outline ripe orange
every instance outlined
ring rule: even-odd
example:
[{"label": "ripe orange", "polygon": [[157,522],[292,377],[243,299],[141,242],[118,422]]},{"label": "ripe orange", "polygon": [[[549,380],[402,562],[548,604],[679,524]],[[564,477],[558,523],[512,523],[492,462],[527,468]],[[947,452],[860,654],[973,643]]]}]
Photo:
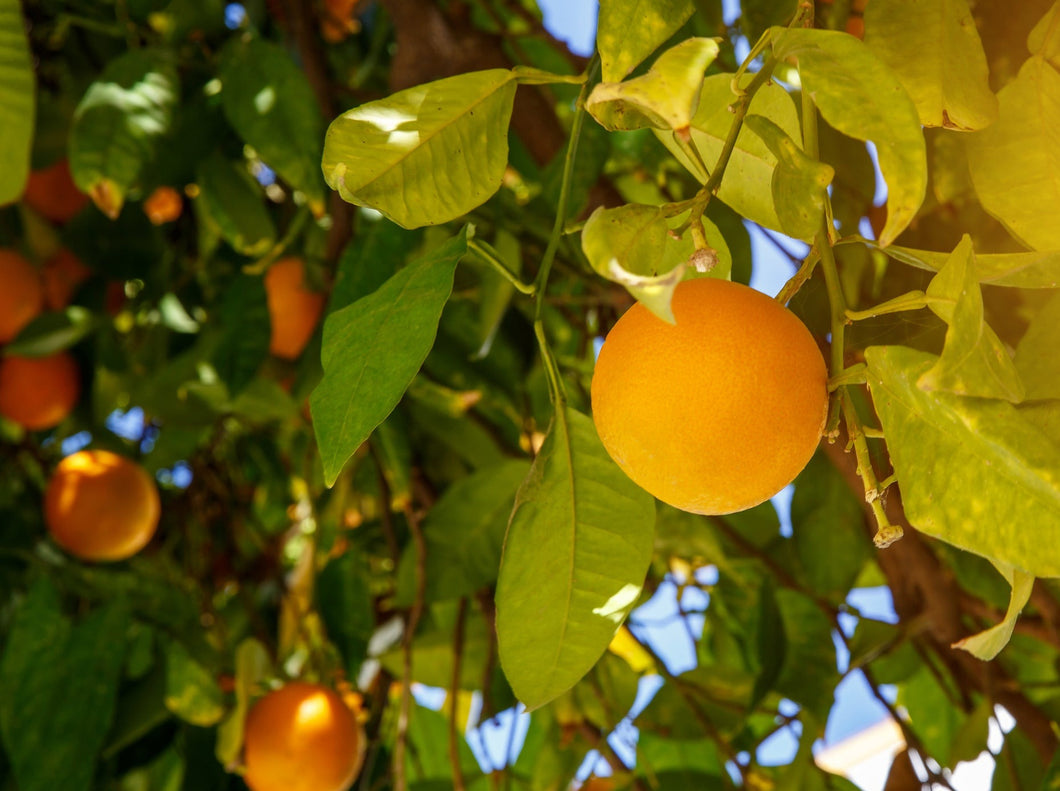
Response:
[{"label": "ripe orange", "polygon": [[618,320],[603,344],[593,377],[591,394],[594,422],[606,450],[632,480],[659,499],[681,509],[704,514],[723,514],[747,509],[771,497],[794,479],[813,455],[825,423],[828,403],[826,366],[813,337],[796,316],[767,296],[743,285],[713,278],[700,278],[679,283],[672,300],[676,326],[662,321],[638,303]]},{"label": "ripe orange", "polygon": [[64,420],[76,404],[80,394],[80,379],[76,362],[69,354],[62,352],[47,357],[31,358],[10,355],[0,359],[0,414],[30,430],[36,430],[52,428]]},{"label": "ripe orange", "polygon": [[44,507],[47,527],[54,540],[73,555],[88,561],[113,561],[125,559],[140,551],[154,535],[160,516],[160,498],[154,482],[142,467],[125,457],[103,450],[83,450],[67,456],[59,463],[46,488]]},{"label": "ripe orange", "polygon": [[76,187],[71,174],[68,159],[62,158],[49,167],[31,172],[23,198],[24,202],[39,214],[54,223],[65,223],[81,211],[90,199]]},{"label": "ripe orange", "polygon": [[354,715],[334,690],[317,684],[295,681],[265,695],[250,709],[245,726],[244,744],[245,782],[254,791],[345,791],[355,779],[361,760],[361,737]]},{"label": "ripe orange", "polygon": [[160,186],[153,191],[143,204],[143,209],[152,224],[159,225],[174,221],[181,216],[183,209],[183,200],[180,193],[171,186]]},{"label": "ripe orange", "polygon": [[68,305],[77,289],[92,273],[72,252],[64,248],[44,263],[42,273],[45,305],[52,310],[61,310]]},{"label": "ripe orange", "polygon": [[13,250],[0,249],[0,343],[8,342],[18,335],[22,328],[42,311],[44,296],[40,274],[36,268],[20,254]]},{"label": "ripe orange", "polygon": [[322,293],[311,291],[306,287],[304,263],[300,258],[290,257],[274,262],[265,274],[265,284],[268,308],[271,322],[270,353],[283,359],[294,360],[299,356],[313,333],[324,309],[325,297]]}]

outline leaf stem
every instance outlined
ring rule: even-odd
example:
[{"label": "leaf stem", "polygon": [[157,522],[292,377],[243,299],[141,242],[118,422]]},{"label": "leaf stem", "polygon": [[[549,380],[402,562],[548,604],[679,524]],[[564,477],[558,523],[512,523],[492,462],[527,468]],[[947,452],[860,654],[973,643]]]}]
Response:
[{"label": "leaf stem", "polygon": [[519,292],[530,297],[535,295],[535,284],[525,284],[507,267],[496,250],[489,244],[472,236],[468,241],[469,248],[473,251],[484,261],[492,267]]},{"label": "leaf stem", "polygon": [[546,249],[542,257],[540,268],[533,284],[535,300],[534,313],[534,328],[549,381],[550,396],[553,403],[560,406],[565,400],[562,381],[543,326],[543,311],[548,279],[565,226],[575,157],[586,115],[585,104],[591,88],[599,74],[600,66],[600,54],[596,53],[590,61],[578,99],[567,149],[565,156],[556,216]]},{"label": "leaf stem", "polygon": [[864,310],[846,310],[845,314],[848,322],[857,321],[894,313],[920,309],[926,307],[935,300],[929,297],[922,291],[914,290]]}]

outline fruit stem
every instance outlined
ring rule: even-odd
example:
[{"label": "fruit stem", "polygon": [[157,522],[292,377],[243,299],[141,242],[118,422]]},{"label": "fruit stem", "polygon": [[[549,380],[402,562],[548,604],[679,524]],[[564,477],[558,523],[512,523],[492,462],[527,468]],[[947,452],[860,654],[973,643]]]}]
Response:
[{"label": "fruit stem", "polygon": [[524,295],[535,296],[535,284],[525,284],[507,267],[496,250],[490,244],[473,237],[468,240],[469,248],[506,280],[518,291]]},{"label": "fruit stem", "polygon": [[599,53],[595,53],[585,71],[585,79],[578,98],[569,141],[565,157],[556,216],[546,249],[542,257],[540,268],[533,284],[535,300],[534,313],[534,328],[541,352],[545,369],[548,376],[550,395],[553,404],[559,405],[565,402],[562,381],[543,326],[543,312],[548,279],[566,223],[571,183],[575,157],[586,115],[585,104],[590,91],[599,77],[600,67]]},{"label": "fruit stem", "polygon": [[904,532],[902,526],[890,524],[881,496],[884,487],[877,481],[866,439],[852,401],[845,388],[840,390],[841,406],[849,438],[853,445],[857,461],[857,471],[862,480],[866,499],[872,510],[877,526],[877,531],[873,539],[875,546],[880,549],[886,548],[903,536]]}]

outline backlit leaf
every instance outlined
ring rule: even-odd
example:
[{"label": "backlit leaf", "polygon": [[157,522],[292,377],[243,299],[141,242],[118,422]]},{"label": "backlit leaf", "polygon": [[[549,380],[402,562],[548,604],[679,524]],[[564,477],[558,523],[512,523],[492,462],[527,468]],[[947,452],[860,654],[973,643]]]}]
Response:
[{"label": "backlit leaf", "polygon": [[[975,258],[975,274],[980,283],[1002,286],[1024,288],[1060,288],[1060,251],[1030,252],[987,254],[977,254]],[[894,259],[922,269],[937,271],[943,267],[951,253],[920,250],[892,245],[884,251]]]},{"label": "backlit leaf", "polygon": [[691,0],[654,0],[648,3],[641,0],[604,0],[600,5],[597,27],[597,47],[600,53],[602,77],[605,82],[618,82],[622,80],[663,43],[675,33],[694,12],[694,6]]},{"label": "backlit leaf", "polygon": [[171,126],[175,106],[179,99],[179,81],[176,68],[168,52],[145,48],[131,50],[111,61],[96,81],[92,83],[78,105],[70,134],[70,165],[73,178],[79,189],[90,195],[102,212],[113,219],[119,215],[127,192],[138,183],[141,172],[159,153],[159,145]]},{"label": "backlit leaf", "polygon": [[1042,57],[1033,56],[1024,63],[1017,77],[1006,85],[998,95],[1000,104],[999,117],[995,123],[969,137],[967,143],[968,164],[975,189],[984,208],[1006,226],[1008,230],[1032,248],[1043,251],[1060,249],[1060,224],[1055,223],[1055,208],[1060,202],[1060,73]]},{"label": "backlit leaf", "polygon": [[1019,615],[1023,608],[1029,600],[1035,579],[1033,575],[999,562],[998,567],[1012,586],[1011,598],[1003,620],[999,623],[981,632],[958,641],[954,646],[962,649],[985,661],[993,660],[1009,642]]},{"label": "backlit leaf", "polygon": [[997,119],[998,103],[989,86],[987,61],[975,23],[965,0],[878,0],[865,7],[865,43],[899,78],[916,105],[921,122],[926,126],[941,127],[966,131],[981,129]]},{"label": "backlit leaf", "polygon": [[315,214],[323,213],[325,192],[319,169],[323,123],[318,106],[304,72],[297,66],[288,52],[276,44],[257,38],[233,37],[223,50],[219,75],[222,84],[221,104],[228,121],[244,141],[252,147],[263,161],[293,187],[305,193]]},{"label": "backlit leaf", "polygon": [[916,529],[973,553],[1017,567],[1040,577],[1060,576],[1060,448],[1023,417],[1015,407],[1003,401],[967,398],[943,392],[926,393],[915,384],[938,360],[935,356],[900,346],[876,346],[866,350],[870,386],[898,478],[906,514]]},{"label": "backlit leaf", "polygon": [[848,136],[875,143],[880,167],[888,188],[886,224],[879,236],[880,245],[887,246],[907,227],[924,200],[927,182],[926,148],[916,107],[894,74],[860,40],[843,32],[808,29],[780,29],[774,28],[774,55],[779,58],[797,60],[804,91],[809,92],[825,120],[837,130]]},{"label": "backlit leaf", "polygon": [[645,75],[623,82],[602,82],[595,87],[586,102],[586,108],[601,125],[610,130],[630,130],[650,126],[666,130],[676,130],[688,127],[697,108],[705,70],[718,55],[718,45],[713,39],[691,38],[663,52]]},{"label": "backlit leaf", "polygon": [[4,130],[0,138],[0,206],[13,202],[23,193],[29,171],[31,147],[33,142],[36,108],[34,72],[19,0],[0,0],[0,129]]},{"label": "backlit leaf", "polygon": [[225,712],[222,692],[215,677],[209,670],[194,659],[178,641],[170,641],[166,649],[166,678],[165,701],[166,708],[185,721],[200,727],[208,727],[219,722]]},{"label": "backlit leaf", "polygon": [[[777,158],[763,141],[749,129],[741,129],[717,194],[720,199],[744,217],[773,230],[783,231],[772,199],[771,184]],[[713,74],[704,79],[698,108],[691,124],[691,136],[707,168],[713,168],[719,157],[733,121],[733,115],[728,108],[737,99],[731,89],[731,74]],[[801,130],[794,102],[789,94],[777,84],[770,83],[760,88],[751,101],[749,112],[769,119],[794,140],[801,140]],[[672,133],[655,130],[657,137],[684,166],[702,183],[710,176],[698,163],[690,159]]]},{"label": "backlit leaf", "polygon": [[1060,357],[1055,353],[1060,347],[1060,294],[1057,294],[1044,305],[1032,321],[1016,350],[1015,365],[1026,387],[1026,398],[1031,399],[1060,399]]},{"label": "backlit leaf", "polygon": [[401,91],[386,98],[355,107],[335,119],[327,129],[322,166],[327,183],[346,201],[376,209],[406,229],[442,223],[458,218],[485,202],[499,188],[508,157],[507,131],[516,89],[516,74],[503,68],[462,74]]},{"label": "backlit leaf", "polygon": [[371,294],[330,315],[325,322],[322,355],[324,377],[310,398],[314,425],[328,485],[332,485],[347,460],[396,406],[433,345],[441,312],[451,292],[456,265],[467,250],[468,228],[422,258],[402,269]]},{"label": "backlit leaf", "polygon": [[654,499],[630,481],[606,453],[589,418],[568,408],[558,410],[544,444],[519,492],[506,536],[496,595],[499,654],[502,667],[517,697],[530,709],[538,708],[574,686],[592,667],[607,648],[640,593],[651,557],[654,531]]}]

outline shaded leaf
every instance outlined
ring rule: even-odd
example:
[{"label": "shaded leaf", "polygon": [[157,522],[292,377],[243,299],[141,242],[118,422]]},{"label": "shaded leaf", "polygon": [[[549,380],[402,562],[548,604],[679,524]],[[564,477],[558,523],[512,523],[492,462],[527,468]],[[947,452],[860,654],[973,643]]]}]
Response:
[{"label": "shaded leaf", "polygon": [[779,221],[785,233],[796,238],[810,240],[822,226],[827,195],[827,189],[834,176],[833,168],[811,158],[779,127],[769,119],[758,115],[750,115],[745,118],[745,124],[760,137],[778,161],[771,180],[772,195]]},{"label": "shaded leaf", "polygon": [[[675,322],[670,304],[673,291],[680,281],[698,274],[690,264],[694,249],[691,233],[687,230],[682,238],[674,239],[669,232],[681,224],[689,213],[675,214],[681,208],[672,204],[660,207],[637,204],[627,204],[616,208],[598,207],[585,223],[581,236],[582,249],[595,271],[607,279],[625,286],[636,298],[663,320],[671,324]],[[717,262],[709,275],[728,279],[732,262],[724,237],[714,224],[703,218],[707,241],[716,250]]]},{"label": "shaded leaf", "polygon": [[573,686],[598,661],[638,597],[651,556],[654,527],[654,500],[629,480],[606,453],[589,418],[568,408],[558,410],[544,444],[519,492],[505,541],[496,595],[499,654],[503,669],[517,697],[531,710],[541,706]]},{"label": "shaded leaf", "polygon": [[1016,349],[1015,364],[1020,376],[1026,387],[1026,398],[1031,399],[1060,399],[1060,359],[1055,352],[1060,346],[1060,293],[1048,301],[1035,316]]},{"label": "shaded leaf", "polygon": [[269,316],[263,277],[243,274],[236,278],[228,288],[218,308],[223,329],[221,337],[212,357],[214,367],[227,386],[230,396],[234,398],[241,394],[254,378],[269,353]]},{"label": "shaded leaf", "polygon": [[99,317],[91,311],[78,306],[72,306],[60,311],[43,313],[26,325],[15,339],[5,346],[5,354],[33,357],[47,356],[71,347],[96,330],[100,325]]},{"label": "shaded leaf", "polygon": [[414,263],[403,268],[371,294],[330,315],[325,322],[322,355],[324,377],[311,396],[311,412],[328,486],[333,484],[346,461],[396,406],[433,345],[441,312],[451,292],[456,265],[467,250],[468,227],[459,234]]},{"label": "shaded leaf", "polygon": [[260,689],[260,684],[273,670],[267,649],[259,642],[252,638],[246,638],[240,642],[235,651],[235,704],[227,717],[218,727],[214,752],[221,765],[225,767],[233,767],[242,752],[246,714],[255,691]]},{"label": "shaded leaf", "polygon": [[[521,460],[506,460],[458,480],[442,495],[425,518],[422,527],[427,550],[426,555],[425,601],[430,602],[465,597],[494,582],[497,578],[505,532],[515,502],[516,492],[529,470],[528,462]],[[402,555],[398,571],[397,602],[398,606],[409,606],[415,598],[416,578],[414,548],[408,545]]]},{"label": "shaded leaf", "polygon": [[586,101],[586,110],[603,126],[609,130],[631,130],[650,126],[665,130],[675,130],[688,128],[698,105],[705,71],[717,56],[719,47],[713,39],[690,38],[663,52],[645,75],[623,82],[602,82],[595,87]]},{"label": "shaded leaf", "polygon": [[647,3],[636,0],[608,0],[601,4],[597,26],[597,48],[600,54],[603,81],[614,83],[622,80],[682,26],[694,12],[694,4],[689,0],[657,0]]},{"label": "shaded leaf", "polygon": [[998,401],[965,398],[944,392],[924,393],[915,382],[938,361],[935,356],[900,346],[879,346],[866,349],[869,383],[901,489],[906,514],[912,524],[923,532],[979,555],[1004,562],[1042,577],[1060,576],[1060,449],[1010,404]]},{"label": "shaded leaf", "polygon": [[265,204],[265,196],[261,187],[242,166],[216,152],[200,163],[196,170],[196,179],[200,192],[196,205],[198,216],[218,230],[221,236],[239,253],[253,257],[262,255],[269,251],[275,242],[275,227]]},{"label": "shaded leaf", "polygon": [[[773,230],[782,230],[772,198],[771,185],[777,159],[762,140],[749,129],[741,129],[717,194],[718,198],[744,217]],[[718,160],[733,121],[733,115],[728,108],[737,99],[731,89],[731,74],[713,74],[704,79],[698,108],[691,124],[691,136],[707,167],[711,169]],[[749,112],[769,119],[794,140],[801,140],[800,125],[794,102],[789,94],[777,84],[769,83],[761,87],[750,102]],[[672,133],[655,131],[657,137],[684,166],[702,183],[710,177],[699,164],[690,159]]]},{"label": "shaded leaf", "polygon": [[33,143],[36,109],[34,71],[19,0],[0,0],[0,129],[4,130],[0,138],[0,206],[13,202],[23,193],[30,168],[30,155]]},{"label": "shaded leaf", "polygon": [[1002,399],[1013,402],[1020,402],[1024,396],[1024,388],[1012,359],[998,337],[985,322],[982,294],[975,276],[975,260],[970,237],[966,234],[951,255],[949,260],[930,282],[926,292],[931,310],[948,324],[944,347],[937,363],[918,380],[918,387],[928,391],[944,391],[960,395]]},{"label": "shaded leaf", "polygon": [[374,630],[375,621],[368,569],[363,557],[355,551],[347,551],[327,564],[315,578],[316,600],[329,637],[336,645],[344,658],[348,678],[356,678],[360,667],[367,655],[368,642]]},{"label": "shaded leaf", "polygon": [[899,688],[897,703],[907,710],[913,729],[925,747],[928,755],[943,765],[950,766],[951,747],[967,716],[956,707],[953,696],[954,692],[943,687],[936,675],[927,666],[922,668]]},{"label": "shaded leaf", "polygon": [[113,219],[120,214],[127,192],[138,183],[141,172],[159,153],[159,145],[169,130],[180,91],[177,70],[169,54],[162,50],[146,48],[130,50],[111,61],[88,89],[77,108],[70,133],[70,168],[77,187],[90,196],[102,212]]},{"label": "shaded leaf", "polygon": [[408,231],[381,217],[369,218],[365,211],[360,218],[357,235],[345,249],[339,261],[334,285],[331,290],[327,310],[328,314],[345,307],[377,290],[422,242],[422,233]]},{"label": "shaded leaf", "polygon": [[185,721],[200,727],[209,727],[220,721],[226,711],[221,690],[216,679],[210,671],[194,659],[178,641],[169,641],[165,656],[166,668],[165,705],[167,709]]},{"label": "shaded leaf", "polygon": [[1003,223],[1009,231],[1032,248],[1040,250],[1060,250],[1060,228],[1055,221],[1054,208],[1060,200],[1060,73],[1042,57],[1034,56],[1025,62],[1016,78],[1005,86],[998,95],[1000,108],[997,122],[969,137],[967,143],[968,164],[975,189],[984,209]]},{"label": "shaded leaf", "polygon": [[290,54],[279,45],[257,38],[232,37],[222,52],[218,75],[222,83],[221,104],[226,118],[244,141],[252,147],[265,163],[293,187],[305,193],[315,214],[323,214],[325,192],[319,168],[323,124],[318,105],[304,72],[296,66]]},{"label": "shaded leaf", "polygon": [[927,175],[926,146],[915,106],[893,73],[857,38],[841,32],[810,29],[774,29],[774,55],[779,58],[797,60],[803,88],[811,94],[823,117],[832,127],[846,135],[875,144],[880,168],[888,187],[886,224],[879,236],[880,245],[887,246],[907,227],[919,209],[926,195]]},{"label": "shaded leaf", "polygon": [[[975,274],[980,283],[1002,286],[1025,288],[1060,288],[1060,251],[989,254],[977,254],[975,258]],[[949,258],[950,253],[920,250],[892,245],[884,251],[894,259],[922,269],[937,271],[943,267]]]},{"label": "shaded leaf", "polygon": [[914,0],[888,0],[867,5],[865,9],[865,43],[897,76],[916,105],[921,122],[926,126],[968,131],[985,128],[997,118],[998,103],[989,86],[987,61],[975,22],[965,0],[931,0],[925,3]]},{"label": "shaded leaf", "polygon": [[485,202],[500,186],[508,155],[507,133],[516,87],[516,74],[503,68],[462,74],[401,91],[386,98],[355,107],[333,120],[326,133],[322,165],[327,184],[349,202],[375,209],[406,229],[442,223],[458,218]]}]

